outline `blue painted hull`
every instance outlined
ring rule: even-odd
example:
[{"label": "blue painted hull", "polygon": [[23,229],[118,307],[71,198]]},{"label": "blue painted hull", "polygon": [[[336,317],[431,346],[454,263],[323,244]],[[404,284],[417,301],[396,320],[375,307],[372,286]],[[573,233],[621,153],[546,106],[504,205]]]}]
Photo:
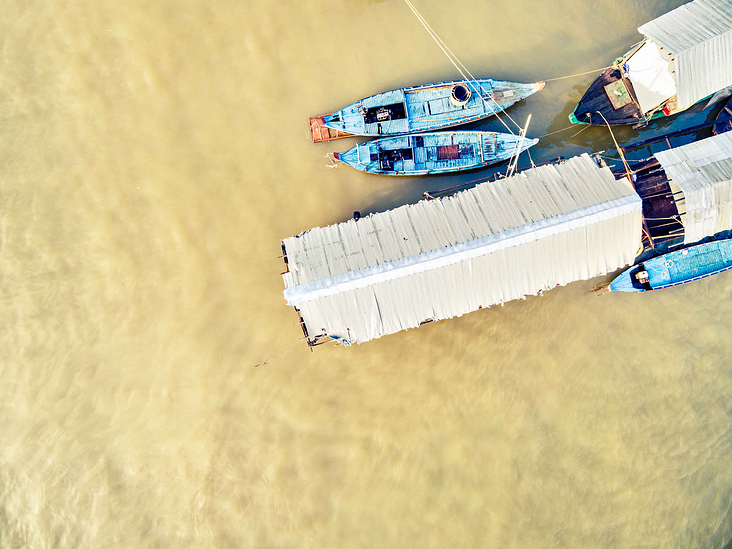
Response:
[{"label": "blue painted hull", "polygon": [[472,81],[455,81],[404,88],[379,94],[365,98],[323,118],[324,126],[340,132],[364,136],[392,136],[431,131],[475,121],[491,116],[542,89],[546,83],[525,84],[487,79]]},{"label": "blue painted hull", "polygon": [[[377,139],[357,146],[343,153],[333,153],[336,159],[354,168],[368,173],[385,175],[413,176],[456,172],[480,168],[506,160],[514,156],[519,148],[519,138],[515,135],[492,132],[439,132]],[[521,153],[537,143],[538,139],[525,138],[521,144]]]},{"label": "blue painted hull", "polygon": [[732,238],[696,245],[656,257],[629,268],[615,278],[608,288],[612,291],[635,292],[662,289],[701,279],[727,270],[732,269]]}]

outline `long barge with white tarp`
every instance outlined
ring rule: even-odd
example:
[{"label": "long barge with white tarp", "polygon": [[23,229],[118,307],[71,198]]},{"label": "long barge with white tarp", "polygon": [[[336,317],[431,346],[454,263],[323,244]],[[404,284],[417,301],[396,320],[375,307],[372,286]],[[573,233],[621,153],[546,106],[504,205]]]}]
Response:
[{"label": "long barge with white tarp", "polygon": [[585,154],[560,163],[533,168],[514,176],[481,184],[450,196],[428,200],[322,228],[316,228],[283,240],[285,300],[297,310],[307,342],[312,346],[330,339],[346,345],[361,343],[432,321],[450,318],[585,279],[607,274],[632,263],[641,245],[641,200],[627,178],[618,180],[609,169]]},{"label": "long barge with white tarp", "polygon": [[638,31],[646,37],[603,72],[586,91],[570,117],[572,123],[610,125],[644,123],[655,118],[673,115],[703,101],[709,104],[729,94],[732,83],[732,0],[693,0],[639,27]]}]

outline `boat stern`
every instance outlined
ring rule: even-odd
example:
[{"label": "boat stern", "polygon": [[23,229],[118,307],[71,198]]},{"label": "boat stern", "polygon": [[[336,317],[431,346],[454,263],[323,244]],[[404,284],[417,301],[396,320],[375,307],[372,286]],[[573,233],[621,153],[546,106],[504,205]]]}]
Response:
[{"label": "boat stern", "polygon": [[620,274],[612,281],[608,287],[610,291],[619,292],[640,292],[653,289],[650,284],[648,272],[643,264],[631,266]]},{"label": "boat stern", "polygon": [[610,291],[617,292],[635,292],[642,291],[633,287],[632,281],[629,274],[628,269],[615,278],[608,287]]},{"label": "boat stern", "polygon": [[525,139],[523,144],[522,151],[522,152],[535,145],[539,143],[540,139],[538,138],[532,138],[530,139]]},{"label": "boat stern", "polygon": [[[520,137],[510,134],[497,134],[497,137],[500,142],[497,148],[497,153],[495,158],[490,163],[506,160],[514,157],[517,153],[520,154],[537,144],[540,140],[537,138],[524,138],[521,142]],[[519,147],[519,141],[520,143],[520,150]]]},{"label": "boat stern", "polygon": [[514,84],[521,99],[524,99],[542,90],[546,87],[546,81],[541,81],[531,84]]},{"label": "boat stern", "polygon": [[370,156],[371,149],[368,143],[363,143],[365,144],[358,145],[344,152],[340,153],[336,152],[332,153],[334,159],[361,171],[369,171],[370,165],[372,164]]},{"label": "boat stern", "polygon": [[491,91],[493,100],[501,109],[505,109],[520,101],[525,99],[537,92],[543,90],[547,83],[543,81],[532,83],[520,83],[505,81],[492,81],[491,86]]},{"label": "boat stern", "polygon": [[[576,115],[577,109],[576,107],[573,112],[569,114],[569,119],[572,124],[579,124],[588,125],[591,124],[587,121],[583,121],[578,119]],[[589,116],[585,116],[588,118],[589,120]]]},{"label": "boat stern", "polygon": [[342,133],[353,135],[363,135],[365,131],[364,117],[359,110],[358,106],[354,104],[328,115],[323,116],[323,124],[327,127]]},{"label": "boat stern", "polygon": [[570,121],[575,124],[610,125],[617,125],[636,124],[642,120],[643,114],[640,108],[631,82],[624,75],[619,66],[611,66],[604,70],[590,85],[569,117]]},{"label": "boat stern", "polygon": [[323,120],[324,124],[332,129],[340,131],[346,131],[341,111],[336,112],[328,115],[323,116]]}]

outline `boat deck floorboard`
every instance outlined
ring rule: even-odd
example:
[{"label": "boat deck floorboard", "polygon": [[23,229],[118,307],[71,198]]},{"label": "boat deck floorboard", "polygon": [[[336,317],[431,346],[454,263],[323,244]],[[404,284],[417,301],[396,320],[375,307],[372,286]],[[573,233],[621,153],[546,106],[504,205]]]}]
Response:
[{"label": "boat deck floorboard", "polygon": [[[637,103],[632,83],[627,78],[623,78],[620,69],[613,67],[609,67],[590,85],[580,101],[574,113],[577,122],[604,125],[605,122],[598,112],[602,114],[610,125],[635,124],[640,120],[643,114]],[[614,108],[604,87],[620,80],[623,81],[628,92],[633,101],[618,109]]]}]

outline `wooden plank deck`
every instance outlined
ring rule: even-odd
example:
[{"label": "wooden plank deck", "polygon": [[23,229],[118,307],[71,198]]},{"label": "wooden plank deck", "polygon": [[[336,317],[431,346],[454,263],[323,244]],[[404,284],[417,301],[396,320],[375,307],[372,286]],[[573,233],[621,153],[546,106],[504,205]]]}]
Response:
[{"label": "wooden plank deck", "polygon": [[[684,233],[684,227],[680,220],[680,216],[673,191],[669,183],[669,179],[664,169],[656,159],[653,157],[633,167],[636,178],[632,185],[642,200],[643,222],[645,230],[650,241],[644,241],[644,248],[652,248],[661,243],[679,240],[683,241]],[[623,172],[617,171],[615,175],[617,179],[625,177]]]},{"label": "wooden plank deck", "polygon": [[310,122],[311,138],[313,143],[336,140],[337,139],[355,136],[352,134],[327,127],[324,123],[324,117],[330,115],[326,114],[326,115],[310,118]]},{"label": "wooden plank deck", "polygon": [[[580,101],[573,114],[579,122],[601,125],[605,125],[605,118],[610,125],[633,124],[639,122],[643,115],[635,100],[635,93],[631,82],[622,76],[621,71],[615,67],[610,67],[604,71],[589,87]],[[613,86],[622,85],[614,83],[622,81],[623,90],[628,94],[629,102],[622,101],[618,103],[619,108],[614,108],[606,89],[608,85]]]}]

